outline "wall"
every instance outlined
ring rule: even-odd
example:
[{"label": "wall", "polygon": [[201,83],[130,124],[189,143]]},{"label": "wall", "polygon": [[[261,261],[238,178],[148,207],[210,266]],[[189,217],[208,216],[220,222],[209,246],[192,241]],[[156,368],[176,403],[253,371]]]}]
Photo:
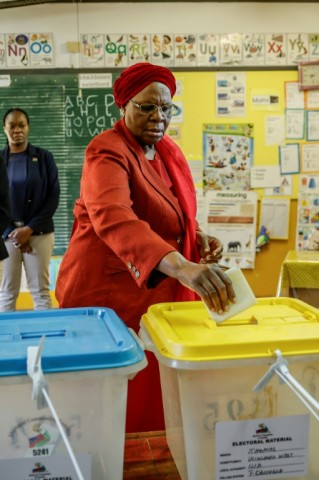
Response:
[{"label": "wall", "polygon": [[[292,32],[318,32],[319,4],[309,3],[199,3],[149,3],[63,4],[54,5],[48,4],[1,10],[0,33],[25,32],[50,32],[54,34],[56,68],[79,68],[78,54],[68,52],[68,42],[78,42],[80,33],[141,33],[172,32],[203,33]],[[292,200],[289,241],[272,241],[270,246],[265,248],[257,257],[255,270],[245,271],[246,276],[257,296],[275,296],[281,264],[288,250],[294,248],[296,221],[296,200]],[[206,112],[209,99],[213,99],[213,90],[200,89],[201,94],[196,83],[197,75],[188,73],[186,83],[193,100],[191,114],[185,118],[181,146],[189,158],[198,158],[202,156],[202,141],[201,126],[203,122],[215,123],[213,104],[209,116]],[[275,157],[257,138],[255,143],[257,163],[273,164]],[[20,308],[31,308],[31,302],[24,293],[19,301]],[[297,69],[286,72],[287,80],[297,80]],[[272,81],[276,83],[277,75],[280,80],[279,88],[283,90],[282,73],[275,71]],[[256,74],[248,88],[258,87],[259,78]],[[206,109],[203,114],[202,107],[203,103],[198,101],[201,95],[206,96]],[[177,72],[177,78],[183,79],[183,72]]]},{"label": "wall", "polygon": [[8,9],[1,9],[0,22],[0,33],[30,32],[44,32],[53,33],[56,47],[56,67],[61,68],[79,68],[78,54],[68,53],[67,46],[68,42],[79,41],[79,33],[140,33],[173,32],[210,33],[287,32],[318,32],[319,4],[309,3],[247,3],[243,2],[221,3],[140,3],[118,3],[60,4],[45,4]]}]

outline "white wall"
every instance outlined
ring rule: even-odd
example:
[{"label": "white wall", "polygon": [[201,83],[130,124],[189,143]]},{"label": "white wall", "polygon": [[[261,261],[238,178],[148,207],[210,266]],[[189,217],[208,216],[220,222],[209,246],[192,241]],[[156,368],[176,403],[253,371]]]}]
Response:
[{"label": "white wall", "polygon": [[46,4],[13,8],[0,10],[0,33],[17,33],[44,32],[53,33],[54,37],[56,56],[55,64],[57,68],[79,67],[79,60],[77,54],[67,53],[67,42],[78,42],[80,33],[232,33],[267,32],[306,33],[319,33],[318,19],[319,15],[319,3],[281,3],[277,2],[269,3],[197,3],[115,3]]}]

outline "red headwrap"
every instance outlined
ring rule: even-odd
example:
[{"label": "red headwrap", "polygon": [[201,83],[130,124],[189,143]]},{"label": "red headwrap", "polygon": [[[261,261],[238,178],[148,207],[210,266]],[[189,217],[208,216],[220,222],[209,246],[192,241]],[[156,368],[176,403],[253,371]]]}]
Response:
[{"label": "red headwrap", "polygon": [[154,65],[146,62],[144,63],[138,63],[126,68],[116,80],[113,86],[115,103],[116,103],[118,107],[122,107],[139,92],[149,85],[154,82],[159,82],[165,85],[169,88],[172,98],[176,90],[176,82],[175,78],[169,69],[165,67]]}]

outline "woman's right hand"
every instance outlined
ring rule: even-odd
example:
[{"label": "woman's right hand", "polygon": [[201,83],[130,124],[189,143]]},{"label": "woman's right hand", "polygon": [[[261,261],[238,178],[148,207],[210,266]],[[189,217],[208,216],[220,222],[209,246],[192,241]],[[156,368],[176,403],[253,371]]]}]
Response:
[{"label": "woman's right hand", "polygon": [[157,269],[168,276],[175,278],[184,286],[190,289],[202,298],[208,308],[220,314],[222,314],[229,309],[230,303],[235,303],[236,299],[234,290],[231,281],[218,265],[214,264],[198,264],[188,261],[178,252],[169,252],[161,261],[157,266]]}]

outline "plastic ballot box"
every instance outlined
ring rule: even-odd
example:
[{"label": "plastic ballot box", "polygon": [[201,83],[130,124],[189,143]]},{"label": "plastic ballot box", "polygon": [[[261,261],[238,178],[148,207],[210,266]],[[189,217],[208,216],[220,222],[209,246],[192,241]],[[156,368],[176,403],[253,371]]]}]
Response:
[{"label": "plastic ballot box", "polygon": [[85,480],[123,480],[123,468],[127,391],[128,380],[147,365],[144,353],[138,340],[111,309],[91,307],[57,310],[4,313],[0,315],[0,405],[1,417],[0,440],[0,480],[78,479],[55,420],[47,406],[39,409],[37,404],[31,397],[33,387],[31,378],[27,374],[27,351],[30,346],[37,346],[44,336],[41,364],[49,398],[53,405],[64,432]]},{"label": "plastic ballot box", "polygon": [[221,323],[214,322],[202,302],[164,303],[151,306],[141,320],[140,336],[147,349],[154,352],[159,362],[167,438],[172,455],[183,480],[276,479],[319,480],[319,403],[319,311],[296,298],[260,298],[255,305]]}]

